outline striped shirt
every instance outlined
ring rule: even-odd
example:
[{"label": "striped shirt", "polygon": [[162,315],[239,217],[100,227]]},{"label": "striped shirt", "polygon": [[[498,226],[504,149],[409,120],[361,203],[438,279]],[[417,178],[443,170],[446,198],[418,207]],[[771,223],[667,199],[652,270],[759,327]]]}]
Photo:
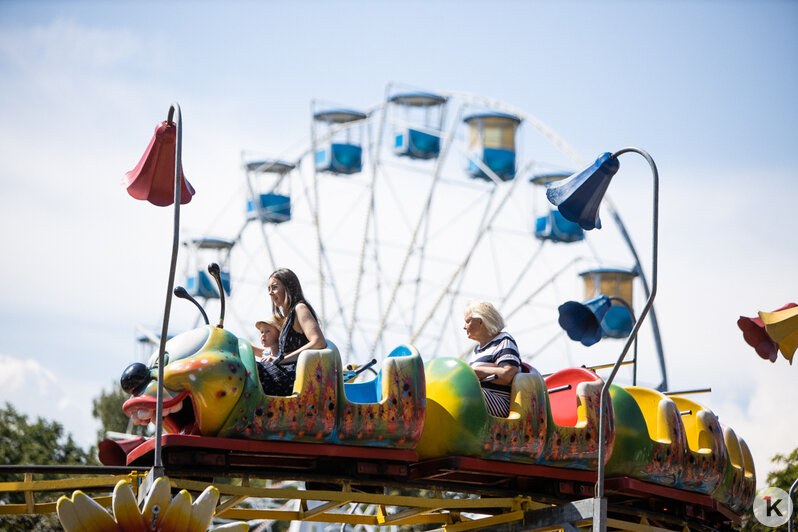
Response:
[{"label": "striped shirt", "polygon": [[[484,346],[475,346],[469,365],[473,367],[483,365],[494,364],[500,366],[508,366],[521,367],[521,360],[515,340],[507,332],[501,332]],[[500,417],[509,417],[509,405],[511,386],[498,384],[492,381],[481,384],[489,414]]]}]

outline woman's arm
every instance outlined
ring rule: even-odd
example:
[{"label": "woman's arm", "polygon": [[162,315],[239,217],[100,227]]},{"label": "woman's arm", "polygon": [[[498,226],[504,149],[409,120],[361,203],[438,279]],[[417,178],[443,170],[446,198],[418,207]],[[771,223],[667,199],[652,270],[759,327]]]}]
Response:
[{"label": "woman's arm", "polygon": [[511,385],[513,380],[519,369],[517,366],[508,365],[500,366],[493,364],[482,364],[472,368],[476,374],[480,381],[491,375],[497,375],[497,378],[491,382],[496,384],[507,385]]},{"label": "woman's arm", "polygon": [[295,324],[298,325],[304,335],[308,338],[308,342],[291,353],[286,353],[282,359],[283,363],[295,363],[300,352],[310,349],[321,349],[326,347],[326,340],[322,332],[318,323],[305,303],[300,303],[294,308],[295,316]]}]

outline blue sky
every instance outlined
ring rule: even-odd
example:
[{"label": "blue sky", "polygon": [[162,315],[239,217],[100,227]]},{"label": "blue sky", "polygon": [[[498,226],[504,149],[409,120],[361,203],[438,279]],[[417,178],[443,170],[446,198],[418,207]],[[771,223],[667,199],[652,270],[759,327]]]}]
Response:
[{"label": "blue sky", "polygon": [[[657,304],[671,381],[679,387],[713,386],[708,405],[750,443],[761,472],[774,452],[790,452],[798,441],[798,413],[771,407],[796,403],[795,370],[782,359],[774,366],[758,359],[742,341],[736,317],[774,308],[796,299],[795,260],[798,124],[798,5],[794,2],[618,2],[256,2],[200,3],[3,2],[0,6],[0,213],[3,253],[0,310],[0,400],[8,399],[32,414],[58,418],[83,444],[93,443],[96,428],[90,416],[90,399],[116,381],[123,367],[137,356],[136,323],[157,324],[162,305],[171,213],[131,201],[119,184],[123,173],[134,166],[153,128],[174,100],[184,111],[187,175],[200,192],[185,214],[184,228],[199,228],[219,218],[219,199],[240,182],[240,151],[248,148],[279,154],[307,144],[310,101],[315,98],[362,109],[379,102],[389,81],[437,91],[462,91],[502,100],[546,122],[587,160],[631,143],[652,153],[661,173],[660,291]],[[643,258],[647,256],[650,206],[648,182],[620,177],[612,192]]]}]

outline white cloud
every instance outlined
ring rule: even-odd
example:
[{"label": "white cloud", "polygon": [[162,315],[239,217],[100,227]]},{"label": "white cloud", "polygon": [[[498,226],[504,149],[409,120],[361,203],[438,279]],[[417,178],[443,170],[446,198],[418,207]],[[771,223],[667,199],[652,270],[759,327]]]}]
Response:
[{"label": "white cloud", "polygon": [[91,416],[93,395],[98,395],[99,391],[70,376],[60,378],[51,371],[35,360],[20,358],[0,353],[0,403],[10,402],[18,411],[33,419],[38,417],[59,422],[78,444],[85,448],[91,445],[96,445],[96,432],[99,427],[98,422]]},{"label": "white cloud", "polygon": [[53,19],[47,24],[42,24],[30,27],[17,27],[6,29],[0,36],[0,55],[32,79],[37,79],[43,82],[65,75],[80,75],[122,66],[129,66],[137,63],[144,59],[149,47],[145,46],[139,36],[124,28],[86,26],[70,18]]}]

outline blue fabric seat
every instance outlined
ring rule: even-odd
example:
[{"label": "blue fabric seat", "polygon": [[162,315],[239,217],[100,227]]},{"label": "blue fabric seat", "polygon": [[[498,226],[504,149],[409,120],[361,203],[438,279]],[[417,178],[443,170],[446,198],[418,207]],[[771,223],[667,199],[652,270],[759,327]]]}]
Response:
[{"label": "blue fabric seat", "polygon": [[362,149],[359,145],[344,143],[331,143],[331,144],[316,151],[316,168],[318,171],[329,172],[339,174],[351,174],[360,172],[362,169]]},{"label": "blue fabric seat", "polygon": [[[192,297],[213,298],[219,298],[219,295],[216,283],[206,271],[200,270],[194,275],[187,276],[186,285],[186,290]],[[230,275],[228,271],[221,271],[220,274],[223,290],[229,295],[231,290]]]},{"label": "blue fabric seat", "polygon": [[418,159],[429,159],[436,158],[440,152],[440,139],[438,136],[410,128],[396,135],[395,138],[394,152],[398,155]]},{"label": "blue fabric seat", "polygon": [[[496,148],[484,148],[482,151],[481,161],[499,177],[503,181],[507,181],[511,180],[515,177],[516,169],[516,155],[514,151],[506,149]],[[469,160],[467,171],[472,178],[490,179],[487,174],[480,169],[472,160]]]},{"label": "blue fabric seat", "polygon": [[[291,205],[289,196],[271,193],[259,195],[260,208],[264,221],[271,223],[281,223],[290,220],[291,216]],[[258,219],[259,215],[253,208],[252,201],[248,199],[246,207],[246,213],[247,219]]]},{"label": "blue fabric seat", "polygon": [[584,232],[580,226],[576,223],[568,220],[557,210],[552,210],[547,215],[537,218],[535,234],[536,238],[543,240],[550,240],[554,242],[567,243],[584,240]]},{"label": "blue fabric seat", "polygon": [[604,337],[617,338],[625,338],[629,336],[634,325],[634,319],[626,307],[619,305],[613,305],[606,313],[601,323],[602,333]]},{"label": "blue fabric seat", "polygon": [[[382,370],[381,370],[373,380],[364,382],[352,383],[344,383],[344,389],[346,398],[351,402],[356,403],[379,403],[382,399]],[[412,351],[405,346],[399,346],[389,353],[388,357],[396,357],[413,355]]]}]

